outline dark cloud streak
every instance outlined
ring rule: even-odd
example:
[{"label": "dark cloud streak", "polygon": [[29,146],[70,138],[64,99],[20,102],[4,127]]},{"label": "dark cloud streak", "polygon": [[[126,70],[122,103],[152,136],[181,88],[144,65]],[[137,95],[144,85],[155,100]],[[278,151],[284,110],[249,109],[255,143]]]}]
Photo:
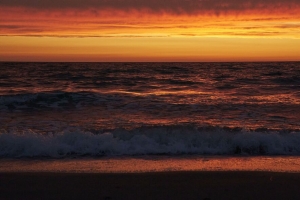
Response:
[{"label": "dark cloud streak", "polygon": [[292,9],[296,7],[300,8],[300,0],[250,0],[246,1],[236,0],[168,0],[164,1],[160,0],[83,0],[15,0],[0,0],[0,6],[25,7],[29,8],[44,9],[85,9],[89,8],[98,9],[112,9],[128,11],[129,10],[140,10],[144,9],[150,12],[182,13],[198,13],[211,11],[216,13],[229,12],[241,12],[247,10],[256,10],[265,9],[269,10],[284,9]]}]

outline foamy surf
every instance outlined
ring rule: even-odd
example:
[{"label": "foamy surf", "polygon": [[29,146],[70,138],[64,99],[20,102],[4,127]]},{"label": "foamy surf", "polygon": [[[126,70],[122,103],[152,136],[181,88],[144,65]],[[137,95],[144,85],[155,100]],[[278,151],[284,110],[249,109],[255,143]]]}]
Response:
[{"label": "foamy surf", "polygon": [[130,130],[118,129],[107,131],[94,131],[92,132],[80,130],[67,130],[55,133],[42,134],[30,131],[19,133],[13,131],[7,132],[3,131],[0,135],[0,156],[8,158],[33,157],[42,157],[55,158],[91,156],[115,156],[128,155],[132,156],[139,155],[183,155],[187,154],[204,155],[300,155],[300,130],[291,131],[285,130],[266,130],[264,129],[252,131],[240,129],[233,129],[213,127],[173,126],[157,126],[155,127],[143,127]]}]

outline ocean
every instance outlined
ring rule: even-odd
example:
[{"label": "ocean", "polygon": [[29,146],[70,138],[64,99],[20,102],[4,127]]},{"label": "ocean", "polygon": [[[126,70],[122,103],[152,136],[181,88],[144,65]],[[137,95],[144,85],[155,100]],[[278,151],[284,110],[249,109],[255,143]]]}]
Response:
[{"label": "ocean", "polygon": [[300,62],[187,63],[45,63],[1,62],[0,67],[0,158],[5,159],[58,159],[111,158],[118,159],[124,156],[138,157],[149,156],[164,158],[198,156],[224,156],[232,158],[236,156],[292,156],[297,159],[300,154]]}]

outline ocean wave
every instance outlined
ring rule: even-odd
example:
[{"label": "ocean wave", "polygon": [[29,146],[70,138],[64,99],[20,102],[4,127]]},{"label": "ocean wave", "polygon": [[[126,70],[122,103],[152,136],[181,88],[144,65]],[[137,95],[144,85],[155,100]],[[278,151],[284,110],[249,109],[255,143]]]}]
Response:
[{"label": "ocean wave", "polygon": [[210,127],[178,126],[157,126],[155,127],[142,127],[131,130],[120,129],[100,131],[66,130],[61,132],[44,134],[28,131],[21,133],[1,131],[0,136],[0,157],[12,158],[31,157],[39,157],[58,158],[84,156],[107,156],[130,155],[179,155],[186,154],[209,155],[233,155],[237,154],[248,155],[300,155],[300,130],[279,130],[258,129],[254,131],[248,131],[238,128],[232,129],[228,128]]},{"label": "ocean wave", "polygon": [[10,95],[6,95],[0,96],[0,110],[23,110],[30,109],[30,110],[34,109],[38,110],[49,109],[58,109],[73,108],[77,108],[88,105],[93,105],[102,104],[103,102],[107,102],[114,103],[112,102],[123,100],[122,97],[111,94],[102,94],[90,92],[72,92],[56,91],[51,92],[31,93],[24,94]]}]

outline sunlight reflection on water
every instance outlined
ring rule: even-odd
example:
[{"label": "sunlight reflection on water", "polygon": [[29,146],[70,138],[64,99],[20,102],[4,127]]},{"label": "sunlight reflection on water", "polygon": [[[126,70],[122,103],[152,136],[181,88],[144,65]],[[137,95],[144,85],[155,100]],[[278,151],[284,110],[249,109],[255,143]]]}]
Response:
[{"label": "sunlight reflection on water", "polygon": [[0,172],[50,172],[85,173],[133,173],[154,172],[177,171],[262,171],[285,172],[300,172],[300,159],[296,156],[277,156],[271,157],[265,156],[249,157],[245,156],[241,157],[209,156],[177,156],[173,157],[169,156],[138,156],[136,157],[114,157],[96,158],[62,159],[45,160],[17,159],[4,159],[0,160]]}]

